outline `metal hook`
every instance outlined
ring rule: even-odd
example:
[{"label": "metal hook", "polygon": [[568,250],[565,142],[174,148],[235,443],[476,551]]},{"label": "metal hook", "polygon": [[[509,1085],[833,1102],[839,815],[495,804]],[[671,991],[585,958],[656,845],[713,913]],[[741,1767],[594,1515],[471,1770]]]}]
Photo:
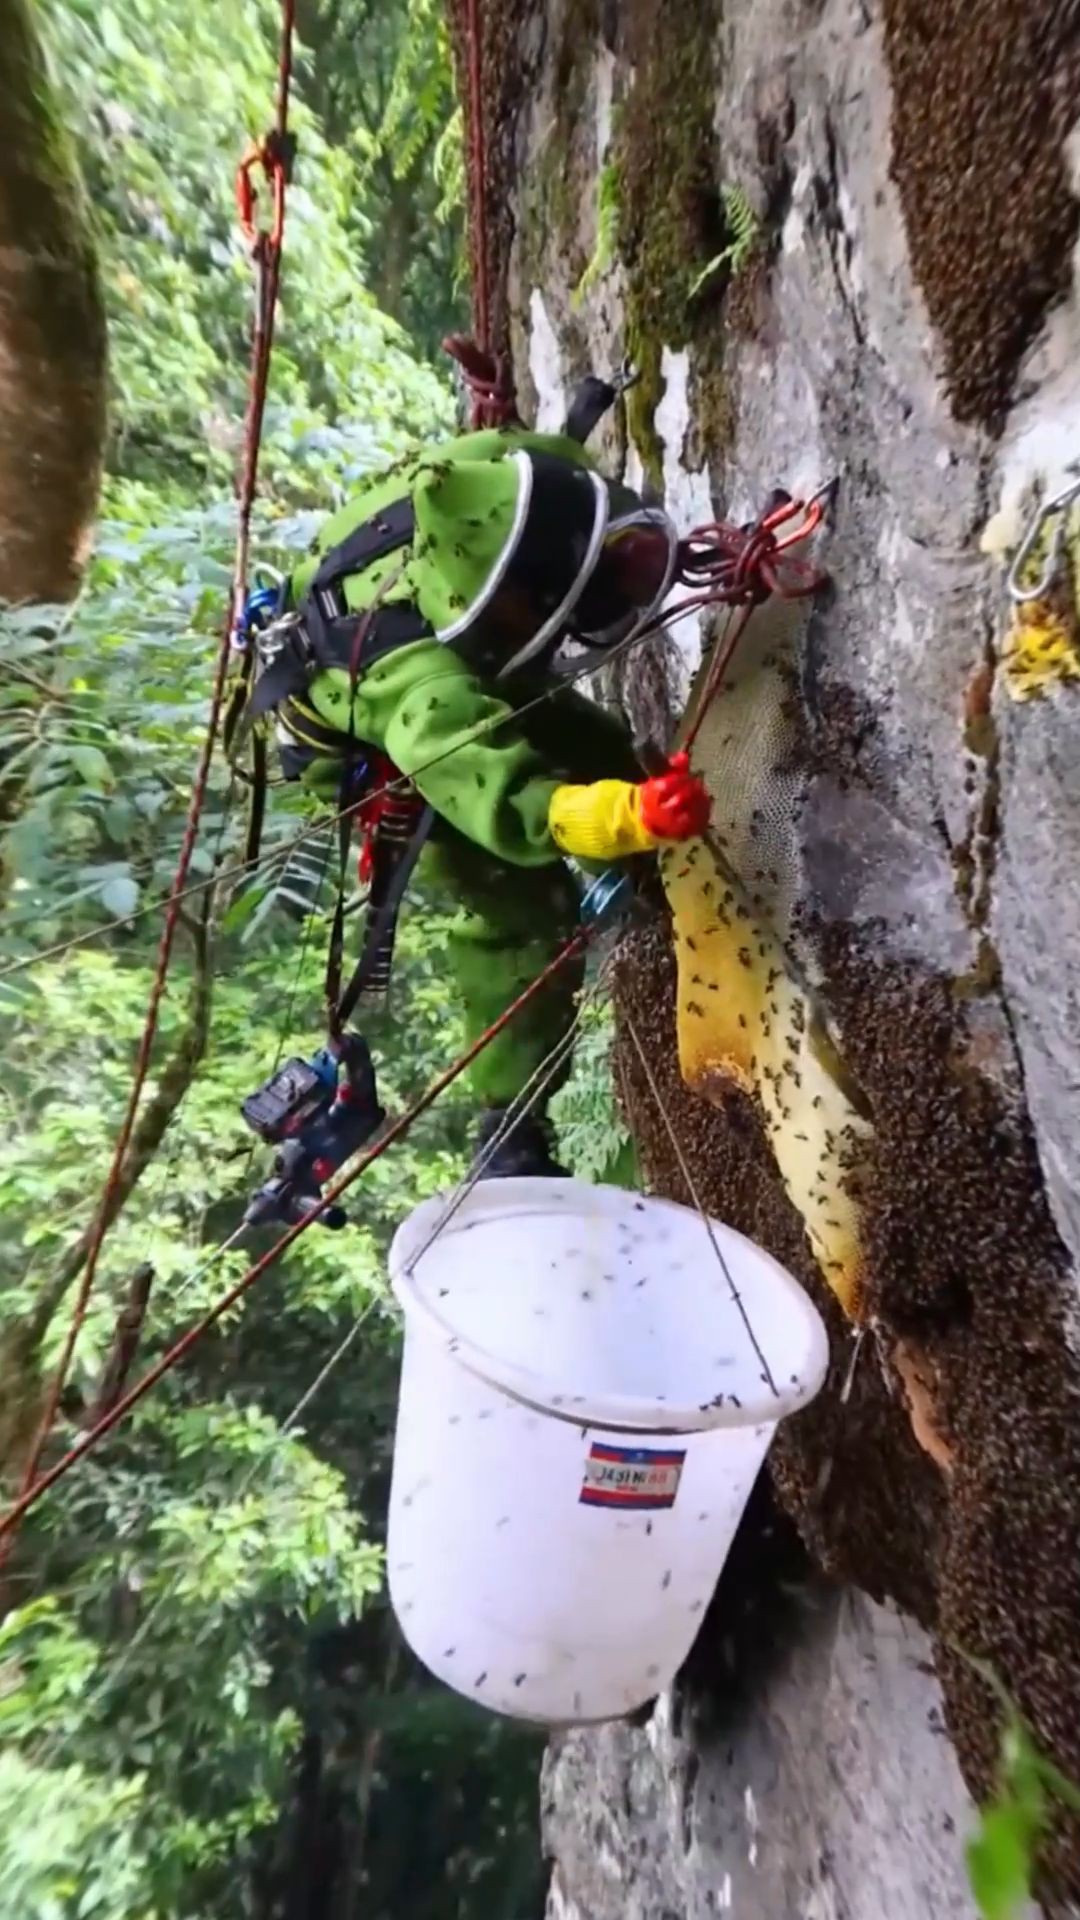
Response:
[{"label": "metal hook", "polygon": [[834,504],[835,498],[840,486],[840,475],[836,474],[822,484],[803,503],[806,510],[820,504],[824,512]]},{"label": "metal hook", "polygon": [[[1080,494],[1080,477],[1052,499],[1041,506],[1034,515],[1023,540],[1014,557],[1006,579],[1007,591],[1015,604],[1025,604],[1044,598],[1052,585],[1059,568],[1066,530],[1067,510]],[[1056,514],[1061,514],[1061,519],[1052,536],[1038,581],[1031,588],[1020,585],[1022,572],[1036,545],[1046,522]]]}]

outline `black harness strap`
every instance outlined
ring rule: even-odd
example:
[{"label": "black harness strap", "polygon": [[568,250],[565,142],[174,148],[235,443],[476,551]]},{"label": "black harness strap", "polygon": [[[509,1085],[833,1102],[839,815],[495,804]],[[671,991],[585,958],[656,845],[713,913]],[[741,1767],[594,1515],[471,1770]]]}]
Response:
[{"label": "black harness strap", "polygon": [[339,1028],[344,1026],[352,1015],[362,995],[381,995],[389,983],[398,913],[408,885],[435,821],[434,808],[425,806],[408,841],[400,852],[390,843],[391,864],[384,868],[385,881],[376,867],[369,902],[369,915],[374,910],[357,965],[336,1006],[336,1018]]},{"label": "black harness strap", "polygon": [[356,527],[340,542],[323,555],[305,598],[327,595],[331,596],[325,610],[330,617],[345,609],[335,591],[343,579],[361,572],[377,561],[409,544],[413,538],[415,523],[412,502],[406,497],[392,503]]},{"label": "black harness strap", "polygon": [[[247,705],[246,718],[253,720],[301,695],[318,671],[335,668],[353,672],[353,653],[358,630],[367,617],[363,609],[326,620],[315,605],[305,599],[296,617],[297,624],[259,675]],[[359,671],[363,672],[387,654],[431,634],[432,629],[411,603],[397,603],[380,608],[371,620],[360,650]]]},{"label": "black harness strap", "polygon": [[252,761],[250,799],[245,839],[244,864],[249,869],[256,865],[261,850],[268,785],[267,746],[265,731],[255,727],[252,731]]},{"label": "black harness strap", "polygon": [[[398,908],[434,820],[432,809],[425,809],[404,847],[397,841],[391,820],[377,831],[376,865],[368,907],[368,930],[361,956],[344,992],[340,992],[344,946],[345,892],[352,824],[359,798],[353,785],[358,762],[370,749],[354,733],[352,696],[347,732],[329,726],[303,697],[316,674],[329,669],[347,670],[353,696],[360,676],[385,655],[431,635],[433,630],[412,602],[379,604],[397,576],[384,577],[369,608],[350,609],[342,583],[411,543],[415,530],[412,502],[402,497],[370,517],[322,556],[309,587],[245,701],[242,721],[235,715],[231,734],[255,731],[255,773],[262,786],[252,799],[259,826],[265,798],[265,745],[254,724],[272,710],[277,710],[286,732],[305,747],[343,761],[338,801],[339,883],[328,946],[325,987],[330,1033],[339,1035],[362,993],[384,990],[389,980]],[[252,848],[254,836],[249,836],[247,858],[253,858]],[[402,817],[416,819],[413,808]]]},{"label": "black harness strap", "polygon": [[339,1038],[346,1016],[341,1013],[341,985],[344,948],[345,894],[353,815],[348,809],[350,760],[346,755],[338,798],[339,814],[337,825],[338,855],[338,879],[334,911],[328,943],[324,981],[324,993],[328,1031],[333,1038]]},{"label": "black harness strap", "polygon": [[[337,832],[339,857],[338,881],[334,912],[327,954],[324,984],[325,1006],[328,1033],[333,1041],[341,1038],[345,1017],[341,1011],[341,983],[344,943],[345,891],[353,813],[349,806],[354,752],[356,747],[354,720],[354,705],[363,647],[373,630],[377,615],[378,593],[374,605],[363,611],[353,623],[349,654],[349,691],[348,724],[338,799],[339,813]],[[312,594],[307,603],[314,609],[315,602]]]}]

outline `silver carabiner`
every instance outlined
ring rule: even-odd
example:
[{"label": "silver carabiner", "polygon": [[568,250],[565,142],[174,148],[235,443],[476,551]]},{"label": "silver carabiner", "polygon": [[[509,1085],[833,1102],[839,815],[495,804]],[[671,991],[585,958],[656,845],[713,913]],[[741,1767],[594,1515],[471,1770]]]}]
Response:
[{"label": "silver carabiner", "polygon": [[[1023,540],[1014,557],[1006,579],[1006,588],[1014,604],[1025,604],[1044,598],[1049,591],[1059,570],[1066,531],[1068,509],[1080,494],[1080,477],[1052,499],[1041,506],[1034,515]],[[1033,587],[1021,586],[1021,575],[1047,522],[1056,514],[1061,516],[1050,542],[1039,579]]]},{"label": "silver carabiner", "polygon": [[256,657],[265,666],[274,661],[282,650],[302,627],[299,613],[294,610],[280,615],[254,635]]}]

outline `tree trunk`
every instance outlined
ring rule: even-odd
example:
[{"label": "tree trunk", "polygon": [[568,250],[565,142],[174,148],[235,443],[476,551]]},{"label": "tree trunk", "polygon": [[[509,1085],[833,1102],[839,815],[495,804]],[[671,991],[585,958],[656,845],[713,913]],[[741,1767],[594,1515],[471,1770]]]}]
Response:
[{"label": "tree trunk", "polygon": [[0,124],[5,132],[0,152],[0,599],[13,602],[66,600],[77,591],[98,492],[105,436],[105,319],[87,204],[51,90],[29,0],[0,0]]}]

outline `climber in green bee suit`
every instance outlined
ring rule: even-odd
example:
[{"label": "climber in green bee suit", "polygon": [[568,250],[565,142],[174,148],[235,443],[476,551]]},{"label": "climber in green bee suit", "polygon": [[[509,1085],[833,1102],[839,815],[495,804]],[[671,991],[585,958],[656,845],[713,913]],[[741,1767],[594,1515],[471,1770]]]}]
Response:
[{"label": "climber in green bee suit", "polygon": [[[471,1040],[483,1032],[554,956],[578,922],[579,891],[564,858],[606,865],[701,831],[709,808],[703,788],[682,769],[644,781],[622,722],[563,683],[554,658],[568,637],[600,650],[622,641],[656,612],[674,577],[676,537],[665,515],[598,473],[577,439],[514,428],[479,430],[423,449],[373,480],[322,526],[313,552],[287,584],[276,645],[256,686],[252,709],[274,712],[281,768],[327,801],[341,796],[348,757],[374,748],[412,781],[436,818],[423,858],[427,876],[456,897],[449,960]],[[485,1109],[481,1145],[569,1027],[580,976],[569,968],[480,1054],[471,1072],[472,1089]],[[541,1104],[490,1162],[487,1173],[553,1171]]]}]

